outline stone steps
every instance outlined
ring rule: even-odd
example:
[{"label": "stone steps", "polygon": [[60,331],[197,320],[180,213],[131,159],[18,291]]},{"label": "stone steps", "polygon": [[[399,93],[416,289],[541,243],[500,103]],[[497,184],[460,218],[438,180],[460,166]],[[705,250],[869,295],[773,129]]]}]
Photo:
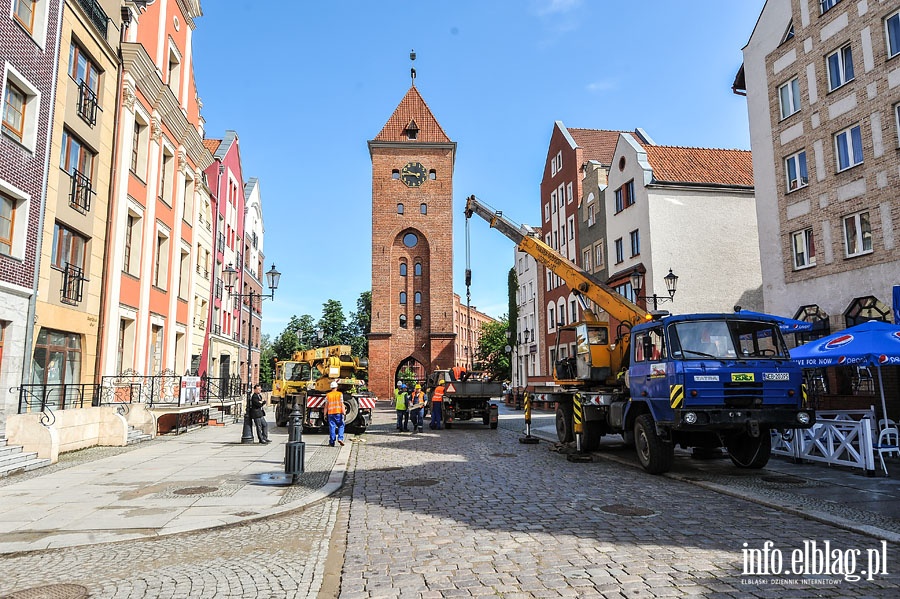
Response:
[{"label": "stone steps", "polygon": [[152,440],[153,439],[152,435],[146,434],[139,430],[129,426],[127,438],[127,445],[132,445],[143,442]]},{"label": "stone steps", "polygon": [[22,472],[50,465],[50,460],[46,459],[38,458],[36,452],[24,452],[22,446],[10,446],[6,439],[0,439],[0,477],[3,477]]}]

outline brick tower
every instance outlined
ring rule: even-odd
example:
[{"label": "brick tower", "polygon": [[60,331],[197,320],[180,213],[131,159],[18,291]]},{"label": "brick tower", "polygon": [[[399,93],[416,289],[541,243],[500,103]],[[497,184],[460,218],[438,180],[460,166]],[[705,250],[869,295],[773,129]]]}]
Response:
[{"label": "brick tower", "polygon": [[455,364],[453,318],[452,184],[456,145],[445,133],[422,98],[414,84],[408,91],[379,134],[368,143],[372,164],[372,309],[369,342],[369,387],[380,397],[389,397],[401,367],[409,367],[419,378],[439,367],[448,368]]}]

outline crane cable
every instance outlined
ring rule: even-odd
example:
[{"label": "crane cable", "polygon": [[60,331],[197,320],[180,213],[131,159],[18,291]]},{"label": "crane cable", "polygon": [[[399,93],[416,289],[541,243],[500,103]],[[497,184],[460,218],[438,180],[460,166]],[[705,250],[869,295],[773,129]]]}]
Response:
[{"label": "crane cable", "polygon": [[471,279],[470,246],[470,232],[469,223],[470,219],[467,214],[465,225],[465,247],[466,263],[465,278],[467,309],[466,340],[466,369],[471,371],[472,367],[470,359],[471,352],[475,349],[471,347],[472,336],[471,335],[471,291],[470,293]]}]

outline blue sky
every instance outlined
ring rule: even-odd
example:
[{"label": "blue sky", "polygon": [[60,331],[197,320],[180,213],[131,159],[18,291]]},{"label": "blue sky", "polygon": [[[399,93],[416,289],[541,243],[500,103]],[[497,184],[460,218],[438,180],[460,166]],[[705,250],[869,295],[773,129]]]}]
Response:
[{"label": "blue sky", "polygon": [[[371,165],[366,142],[375,137],[409,88],[409,50],[416,49],[417,86],[445,131],[458,145],[454,181],[454,289],[465,299],[465,198],[473,193],[517,222],[539,223],[539,185],[553,123],[559,119],[568,127],[630,130],[641,126],[659,144],[750,149],[745,100],[730,89],[764,0],[716,0],[617,2],[598,0],[463,0],[441,1],[348,0],[266,3],[247,0],[206,0],[194,34],[194,66],[208,137],[220,138],[228,128],[239,134],[245,178],[259,177],[265,223],[266,271],[273,261],[283,274],[275,300],[264,305],[263,333],[278,335],[292,315],[310,314],[317,318],[326,299],[340,300],[349,315],[360,293],[371,288]],[[471,223],[472,305],[496,318],[506,312],[506,275],[513,262],[513,244],[478,218]]]}]

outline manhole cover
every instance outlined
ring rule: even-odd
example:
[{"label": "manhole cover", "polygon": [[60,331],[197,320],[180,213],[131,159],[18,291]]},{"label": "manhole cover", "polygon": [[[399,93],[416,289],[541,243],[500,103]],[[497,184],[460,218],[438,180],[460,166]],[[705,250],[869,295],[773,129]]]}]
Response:
[{"label": "manhole cover", "polygon": [[493,457],[508,458],[512,458],[517,456],[517,454],[513,453],[496,453],[492,454],[489,454]]},{"label": "manhole cover", "polygon": [[804,479],[789,476],[779,475],[773,475],[769,476],[765,476],[761,477],[761,480],[768,483],[777,484],[795,485],[799,486],[807,483]]},{"label": "manhole cover", "polygon": [[218,487],[202,486],[197,487],[188,487],[174,490],[173,493],[177,495],[198,495],[212,493],[218,491]]},{"label": "manhole cover", "polygon": [[434,479],[420,478],[410,479],[397,483],[401,486],[408,487],[421,487],[432,486],[438,484],[438,481]]},{"label": "manhole cover", "polygon": [[655,515],[655,512],[646,508],[616,504],[603,506],[599,510],[608,513],[620,516],[631,516],[642,517]]},{"label": "manhole cover", "polygon": [[381,468],[376,468],[372,469],[372,471],[381,472],[396,471],[401,470],[403,469],[400,467],[383,467]]},{"label": "manhole cover", "polygon": [[0,599],[80,599],[88,597],[88,589],[82,585],[74,584],[54,584],[27,589],[0,597]]}]

